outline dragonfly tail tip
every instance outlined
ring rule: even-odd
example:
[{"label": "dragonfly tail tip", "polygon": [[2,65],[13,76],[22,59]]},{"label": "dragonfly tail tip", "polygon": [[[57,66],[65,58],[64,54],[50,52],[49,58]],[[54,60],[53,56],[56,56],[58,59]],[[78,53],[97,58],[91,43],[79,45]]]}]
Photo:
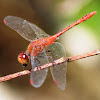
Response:
[{"label": "dragonfly tail tip", "polygon": [[97,11],[93,11],[93,15],[97,13]]}]

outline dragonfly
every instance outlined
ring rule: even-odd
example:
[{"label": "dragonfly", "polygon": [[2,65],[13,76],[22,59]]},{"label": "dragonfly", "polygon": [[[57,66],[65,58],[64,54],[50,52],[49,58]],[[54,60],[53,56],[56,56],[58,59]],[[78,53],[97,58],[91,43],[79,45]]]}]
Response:
[{"label": "dragonfly", "polygon": [[[30,60],[31,62],[32,69],[36,67],[38,68],[39,66],[52,62],[57,59],[61,58],[62,57],[66,57],[65,49],[64,48],[62,44],[58,42],[53,42],[58,39],[59,36],[73,27],[87,20],[93,16],[95,13],[96,15],[96,11],[94,11],[84,16],[78,20],[67,27],[61,31],[51,36],[50,36],[37,26],[35,24],[28,22],[30,21],[25,20],[22,18],[14,16],[8,16],[4,18],[4,23],[9,27],[14,30],[25,39],[28,41],[30,41],[30,43],[27,48],[26,51],[22,51],[18,56],[18,61],[24,66],[22,67],[26,67]],[[67,66],[67,62],[60,64],[50,67],[51,74],[53,78],[53,79],[57,85],[60,89],[64,90],[66,86],[66,78]],[[46,78],[48,70],[48,68],[45,69],[37,71],[36,72],[32,71],[30,75],[30,82],[33,87],[37,88],[41,86],[44,82]]]}]

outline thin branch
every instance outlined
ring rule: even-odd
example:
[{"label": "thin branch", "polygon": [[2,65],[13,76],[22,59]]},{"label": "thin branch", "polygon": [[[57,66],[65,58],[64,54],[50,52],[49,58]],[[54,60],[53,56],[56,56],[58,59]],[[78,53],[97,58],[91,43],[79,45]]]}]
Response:
[{"label": "thin branch", "polygon": [[52,66],[60,64],[66,62],[66,61],[69,62],[81,59],[93,56],[98,55],[100,54],[100,50],[96,50],[94,51],[82,54],[76,56],[68,57],[63,57],[54,61],[54,62],[43,65],[38,67],[39,68],[36,67],[30,71],[31,70],[26,70],[12,74],[6,76],[0,77],[0,82],[6,81],[17,77],[26,75],[31,73],[31,71],[36,71],[44,69],[49,67]]}]

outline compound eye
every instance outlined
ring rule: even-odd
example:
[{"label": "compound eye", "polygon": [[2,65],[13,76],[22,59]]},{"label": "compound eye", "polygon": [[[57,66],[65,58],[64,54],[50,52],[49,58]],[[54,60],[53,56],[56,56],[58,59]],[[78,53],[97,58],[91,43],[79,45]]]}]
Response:
[{"label": "compound eye", "polygon": [[29,59],[25,52],[26,51],[22,51],[18,56],[18,61],[25,67],[26,67],[29,61]]},{"label": "compound eye", "polygon": [[24,53],[22,57],[24,58],[22,59],[24,59],[28,58],[27,57],[26,53],[25,55]]}]

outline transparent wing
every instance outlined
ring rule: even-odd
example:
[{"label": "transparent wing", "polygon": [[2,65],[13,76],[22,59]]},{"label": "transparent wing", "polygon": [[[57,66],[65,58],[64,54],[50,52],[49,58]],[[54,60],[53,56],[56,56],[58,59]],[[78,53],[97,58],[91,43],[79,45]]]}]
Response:
[{"label": "transparent wing", "polygon": [[50,36],[44,32],[44,31],[34,24],[31,23],[19,17],[12,16],[8,16],[4,18],[4,22],[7,26],[11,28],[17,32],[24,38],[29,41],[40,38],[41,37],[45,37]]},{"label": "transparent wing", "polygon": [[[33,72],[30,74],[30,82],[32,86],[37,88],[41,86],[45,80],[47,75],[48,69],[44,69],[39,71]],[[42,52],[42,53],[35,57],[32,55],[33,53],[32,51],[31,57],[31,62],[32,68],[34,68],[45,64],[49,62],[48,59],[48,58],[45,51]],[[31,50],[33,51],[35,50]]]},{"label": "transparent wing", "polygon": [[[51,72],[53,79],[57,85],[60,89],[64,90],[66,85],[66,76],[67,66],[67,62],[60,64],[53,67],[50,67]],[[54,42],[54,43],[46,47],[48,48],[45,49],[50,50],[51,50],[51,54],[53,58],[53,60],[54,60],[58,59],[62,57],[66,57],[65,49],[64,49],[63,45],[58,42]]]}]

